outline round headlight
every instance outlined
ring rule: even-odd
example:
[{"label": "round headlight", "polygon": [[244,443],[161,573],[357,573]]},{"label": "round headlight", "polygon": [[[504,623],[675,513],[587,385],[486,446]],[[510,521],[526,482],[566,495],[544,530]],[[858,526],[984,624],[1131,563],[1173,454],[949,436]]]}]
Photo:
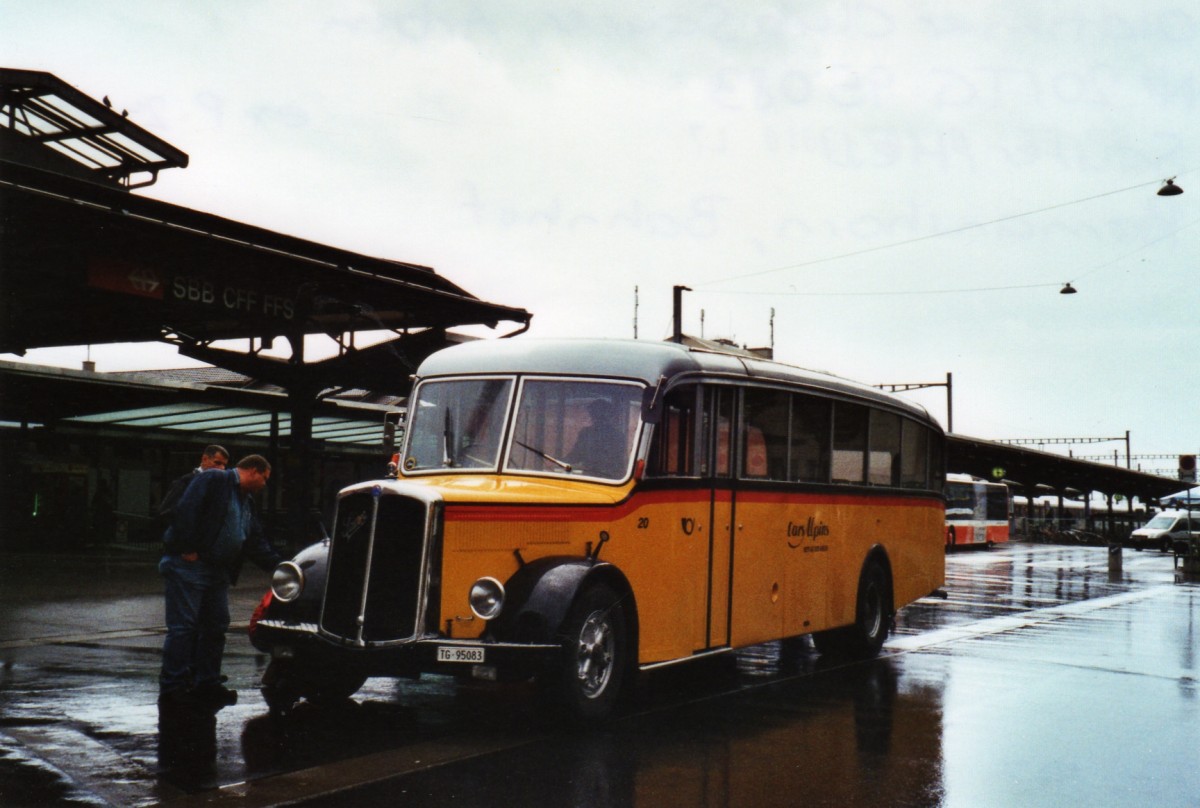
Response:
[{"label": "round headlight", "polygon": [[273,572],[272,577],[271,588],[275,597],[282,602],[291,602],[300,596],[304,586],[304,576],[299,566],[289,560],[278,565]]},{"label": "round headlight", "polygon": [[475,582],[471,588],[469,595],[469,604],[474,614],[483,620],[490,620],[499,615],[502,609],[505,595],[503,585],[495,579],[490,577],[484,577]]}]

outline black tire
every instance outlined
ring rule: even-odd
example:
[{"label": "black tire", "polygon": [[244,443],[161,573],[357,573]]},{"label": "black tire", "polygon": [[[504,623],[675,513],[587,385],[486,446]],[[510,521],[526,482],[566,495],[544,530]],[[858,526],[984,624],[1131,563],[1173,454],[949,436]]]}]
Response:
[{"label": "black tire", "polygon": [[814,645],[823,654],[841,655],[859,659],[872,658],[878,654],[889,632],[891,620],[890,578],[884,567],[877,560],[869,560],[861,573],[857,594],[856,619],[854,624],[846,627],[813,634]]},{"label": "black tire", "polygon": [[344,702],[362,687],[368,677],[354,670],[308,670],[291,660],[274,660],[269,665],[263,676],[261,691],[271,713],[286,714],[303,698],[316,705],[331,705]]},{"label": "black tire", "polygon": [[562,633],[563,655],[561,669],[557,673],[557,694],[561,703],[574,718],[586,721],[598,721],[610,715],[617,704],[629,664],[629,632],[624,608],[619,597],[608,586],[596,585],[584,591],[573,605],[564,624]]},{"label": "black tire", "polygon": [[274,659],[268,666],[263,676],[260,686],[260,691],[272,715],[285,715],[290,712],[301,698],[291,679],[289,662]]}]

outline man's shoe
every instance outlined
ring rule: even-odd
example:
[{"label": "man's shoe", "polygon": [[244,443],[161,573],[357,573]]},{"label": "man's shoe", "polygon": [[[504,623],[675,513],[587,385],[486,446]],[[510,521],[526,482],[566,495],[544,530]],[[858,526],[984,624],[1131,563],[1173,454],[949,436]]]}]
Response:
[{"label": "man's shoe", "polygon": [[198,686],[194,691],[197,702],[213,710],[219,710],[227,706],[235,705],[238,700],[238,691],[227,688],[217,683]]}]

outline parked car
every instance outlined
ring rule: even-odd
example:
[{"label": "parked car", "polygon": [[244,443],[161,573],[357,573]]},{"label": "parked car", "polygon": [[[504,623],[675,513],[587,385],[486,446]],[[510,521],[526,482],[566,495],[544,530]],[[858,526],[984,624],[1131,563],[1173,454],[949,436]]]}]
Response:
[{"label": "parked car", "polygon": [[1175,549],[1176,543],[1186,543],[1189,538],[1200,540],[1200,511],[1178,511],[1163,511],[1155,515],[1148,523],[1132,532],[1130,540],[1134,548],[1139,550],[1147,547],[1159,549],[1163,552],[1170,552]]}]

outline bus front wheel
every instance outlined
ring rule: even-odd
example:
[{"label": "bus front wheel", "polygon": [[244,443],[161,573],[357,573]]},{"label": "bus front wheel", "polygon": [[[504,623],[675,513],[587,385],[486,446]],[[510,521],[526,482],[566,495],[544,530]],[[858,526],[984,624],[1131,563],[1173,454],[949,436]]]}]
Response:
[{"label": "bus front wheel", "polygon": [[578,598],[567,617],[562,635],[564,652],[562,668],[558,675],[558,690],[562,703],[574,717],[588,721],[599,720],[609,715],[617,702],[628,664],[628,630],[625,612],[620,597],[607,586],[597,585],[589,588]]},{"label": "bus front wheel", "polygon": [[891,614],[890,603],[890,581],[886,569],[876,560],[870,560],[860,576],[856,605],[856,619],[854,624],[845,627],[817,633],[813,635],[814,644],[820,653],[848,656],[855,658],[870,658],[878,654],[888,634]]},{"label": "bus front wheel", "polygon": [[276,659],[269,664],[263,676],[261,692],[272,714],[285,714],[291,711],[301,697],[317,705],[332,705],[344,702],[360,689],[367,677],[363,674],[352,670],[305,671],[302,667],[291,661]]}]

